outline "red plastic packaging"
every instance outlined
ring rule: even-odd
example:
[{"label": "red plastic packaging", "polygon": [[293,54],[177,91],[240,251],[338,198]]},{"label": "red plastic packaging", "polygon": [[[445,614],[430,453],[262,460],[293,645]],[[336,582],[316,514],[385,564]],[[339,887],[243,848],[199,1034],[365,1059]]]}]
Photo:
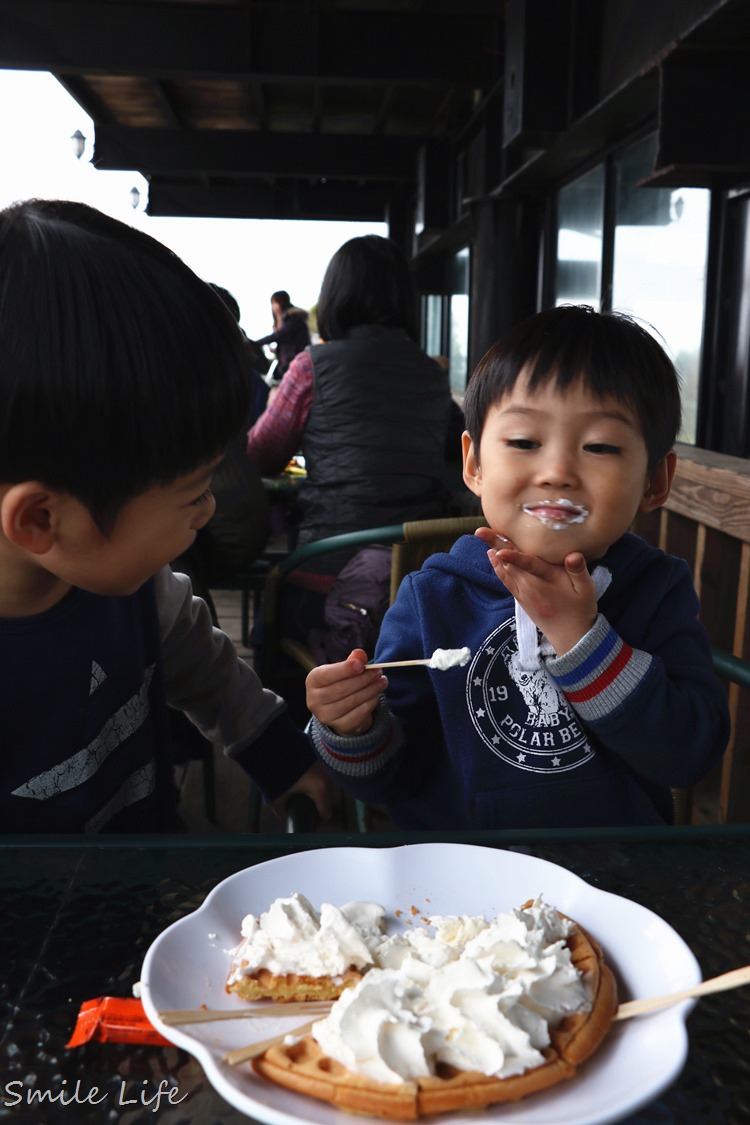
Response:
[{"label": "red plastic packaging", "polygon": [[81,1006],[73,1033],[65,1047],[72,1048],[90,1041],[132,1043],[160,1045],[171,1045],[169,1041],[158,1032],[148,1020],[140,1000],[135,998],[98,997],[84,1002]]}]

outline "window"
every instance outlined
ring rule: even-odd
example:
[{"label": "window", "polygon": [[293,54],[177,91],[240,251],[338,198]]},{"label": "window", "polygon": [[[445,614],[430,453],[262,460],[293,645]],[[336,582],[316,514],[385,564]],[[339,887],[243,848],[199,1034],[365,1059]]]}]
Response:
[{"label": "window", "polygon": [[468,376],[469,310],[469,279],[470,261],[469,248],[465,247],[454,256],[449,267],[449,328],[448,353],[451,390],[462,393],[465,388]]},{"label": "window", "polygon": [[656,140],[653,134],[613,154],[610,158],[557,192],[556,249],[553,294],[555,304],[580,303],[628,313],[644,323],[665,347],[681,377],[684,423],[679,439],[695,444],[707,266],[710,190],[701,188],[638,187],[653,171]]},{"label": "window", "polygon": [[683,426],[679,439],[694,444],[696,440],[699,379],[705,300],[710,194],[707,188],[638,188],[637,183],[649,175],[654,165],[656,137],[652,136],[626,149],[614,159],[615,190],[614,247],[612,289],[612,308],[629,314],[646,323],[665,346],[680,375],[682,390]]},{"label": "window", "polygon": [[435,357],[440,356],[443,352],[443,296],[436,294],[425,294],[422,299],[422,348],[429,355]]},{"label": "window", "polygon": [[555,276],[555,305],[566,303],[588,304],[599,310],[601,293],[604,190],[604,166],[600,165],[559,192],[557,203],[557,252]]}]

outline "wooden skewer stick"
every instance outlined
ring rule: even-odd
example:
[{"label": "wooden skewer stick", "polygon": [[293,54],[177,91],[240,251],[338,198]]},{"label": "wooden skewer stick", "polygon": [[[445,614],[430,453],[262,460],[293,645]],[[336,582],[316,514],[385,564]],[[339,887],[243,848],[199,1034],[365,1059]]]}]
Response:
[{"label": "wooden skewer stick", "polygon": [[332,1005],[332,1001],[301,1001],[303,1002],[275,1003],[244,1009],[228,1009],[224,1010],[206,1009],[194,1009],[170,1010],[159,1013],[159,1018],[167,1026],[241,1019],[252,1019],[301,1015],[306,1014],[328,1014]]},{"label": "wooden skewer stick", "polygon": [[375,669],[395,667],[420,666],[429,666],[433,658],[429,658],[423,658],[398,661],[375,663],[369,663],[365,666],[369,669]]},{"label": "wooden skewer stick", "polygon": [[[621,1020],[647,1013],[683,1000],[728,990],[750,984],[750,965],[726,973],[686,989],[656,997],[626,1002],[620,1005],[613,1020]],[[311,1021],[286,1032],[257,1042],[249,1046],[232,1051],[223,1056],[223,1061],[232,1066],[256,1057],[272,1046],[284,1040],[287,1035],[301,1036],[309,1032],[316,1021]]]},{"label": "wooden skewer stick", "polygon": [[231,1051],[222,1056],[222,1061],[231,1066],[253,1059],[271,1047],[284,1040],[287,1035],[300,1036],[310,1031],[316,1021],[310,1021],[291,1030],[257,1042],[249,1046]]},{"label": "wooden skewer stick", "polygon": [[393,667],[428,666],[443,671],[456,667],[463,667],[471,657],[471,653],[468,647],[456,649],[436,649],[430,658],[418,658],[384,662],[370,663],[366,667],[376,669]]},{"label": "wooden skewer stick", "polygon": [[613,1020],[620,1020],[647,1013],[683,1000],[732,989],[750,984],[750,965],[727,972],[689,988],[657,997],[629,1001],[620,1005]]}]

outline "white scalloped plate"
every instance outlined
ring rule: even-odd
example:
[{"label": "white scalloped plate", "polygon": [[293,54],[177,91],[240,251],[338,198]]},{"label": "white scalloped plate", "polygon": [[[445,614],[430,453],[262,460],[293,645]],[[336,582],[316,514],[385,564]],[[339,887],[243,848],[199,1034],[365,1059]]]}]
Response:
[{"label": "white scalloped plate", "polygon": [[[151,944],[142,969],[142,999],[149,1019],[171,1041],[197,1057],[214,1087],[233,1107],[268,1125],[362,1125],[363,1118],[277,1087],[254,1075],[248,1063],[229,1068],[221,1059],[227,1051],[290,1029],[302,1022],[299,1017],[275,1017],[250,1022],[234,1021],[168,1027],[160,1022],[158,1011],[191,1008],[229,1008],[243,1006],[243,1000],[224,991],[231,950],[238,942],[241,921],[246,913],[262,914],[275,898],[301,892],[318,908],[324,900],[338,905],[356,898],[376,901],[387,907],[389,929],[403,928],[416,914],[494,914],[509,910],[538,895],[579,922],[599,940],[619,982],[621,999],[666,994],[700,982],[700,966],[683,940],[660,916],[629,900],[597,889],[564,868],[526,854],[469,845],[426,843],[386,849],[340,848],[305,851],[265,862],[237,873],[218,884],[198,910],[170,926]],[[694,1002],[685,1002],[658,1013],[616,1024],[600,1049],[572,1080],[518,1103],[433,1119],[456,1125],[496,1120],[503,1125],[602,1125],[620,1120],[657,1097],[680,1074],[688,1049],[685,1019]]]}]

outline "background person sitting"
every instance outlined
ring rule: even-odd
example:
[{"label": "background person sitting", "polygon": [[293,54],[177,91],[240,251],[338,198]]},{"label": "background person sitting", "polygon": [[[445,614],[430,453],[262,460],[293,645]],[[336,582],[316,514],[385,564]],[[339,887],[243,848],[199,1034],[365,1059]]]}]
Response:
[{"label": "background person sitting", "polygon": [[256,343],[250,340],[239,324],[241,317],[241,312],[239,304],[235,296],[226,288],[213,282],[208,282],[209,286],[220,298],[229,310],[237,323],[248,353],[251,369],[251,379],[253,391],[253,402],[248,425],[253,424],[266,407],[269,393],[269,387],[264,378],[270,369],[271,362]]},{"label": "background person sitting", "polygon": [[[349,240],[335,253],[325,272],[317,308],[317,323],[323,343],[311,346],[295,358],[266,410],[248,433],[247,453],[263,474],[279,473],[298,450],[303,452],[308,475],[299,492],[300,521],[298,547],[331,535],[449,514],[451,504],[444,487],[445,449],[451,402],[448,374],[417,345],[417,296],[408,261],[396,243],[372,234]],[[281,608],[282,620],[293,634],[307,639],[308,630],[322,627],[325,595],[354,550],[311,560],[287,582]]]},{"label": "background person sitting", "polygon": [[[211,520],[198,531],[194,542],[172,564],[172,569],[190,576],[194,591],[207,603],[215,625],[220,624],[210,591],[212,586],[218,586],[247,570],[264,551],[270,534],[270,504],[258,470],[248,459],[245,453],[246,431],[264,409],[269,390],[253,365],[249,372],[252,390],[252,405],[237,425],[237,436],[228,444],[223,458],[214,471],[212,487],[216,508]],[[246,345],[250,363],[254,364],[253,348],[239,325],[240,309],[235,297],[226,288],[210,282],[209,287],[230,311],[237,325],[238,334]]]}]

